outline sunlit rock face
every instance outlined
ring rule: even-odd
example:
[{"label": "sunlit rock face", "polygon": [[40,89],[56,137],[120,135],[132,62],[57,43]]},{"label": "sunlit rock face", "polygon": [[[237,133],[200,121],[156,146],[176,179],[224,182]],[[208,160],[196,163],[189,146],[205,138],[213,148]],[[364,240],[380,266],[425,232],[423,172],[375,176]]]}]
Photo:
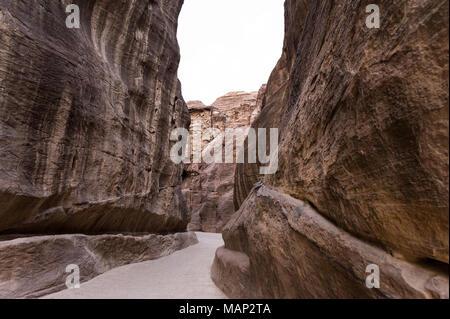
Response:
[{"label": "sunlit rock face", "polygon": [[[448,161],[448,1],[433,0],[400,2],[383,0],[377,3],[381,9],[381,28],[369,29],[366,25],[366,2],[349,0],[329,1],[302,1],[286,0],[286,33],[283,54],[268,83],[261,113],[252,126],[261,128],[278,127],[280,132],[279,147],[279,169],[275,175],[259,176],[256,164],[238,164],[234,192],[236,213],[224,230],[225,247],[218,250],[213,268],[213,279],[230,297],[338,298],[353,297],[388,298],[448,298],[448,244],[449,240]],[[381,273],[381,289],[368,289],[365,283],[366,267],[371,264],[379,265]]]},{"label": "sunlit rock face", "polygon": [[[0,166],[0,232],[64,233],[95,233],[112,231],[168,232],[184,230],[187,224],[187,213],[181,190],[182,166],[173,164],[169,159],[170,133],[174,127],[188,127],[189,114],[182,97],[177,74],[179,50],[176,38],[177,20],[183,0],[157,1],[108,1],[104,0],[52,1],[26,1],[2,0],[0,7]],[[70,3],[79,4],[81,17],[80,29],[67,29],[66,24],[66,6]]]},{"label": "sunlit rock face", "polygon": [[[234,177],[236,162],[226,164],[223,157],[223,163],[214,163],[208,164],[202,161],[202,163],[186,165],[183,182],[183,193],[186,199],[191,218],[188,229],[208,232],[220,232],[231,217],[234,212],[233,195]],[[236,159],[236,151],[243,143],[247,135],[247,130],[261,109],[261,99],[266,86],[262,86],[259,92],[231,92],[219,98],[209,107],[198,101],[188,102],[188,106],[191,116],[190,136],[194,137],[194,123],[201,123],[202,131],[208,128],[218,129],[222,134],[215,139],[209,138],[202,141],[203,150],[214,147],[215,143],[226,144],[223,135],[226,129],[238,129],[235,139],[234,150],[234,159]]]}]

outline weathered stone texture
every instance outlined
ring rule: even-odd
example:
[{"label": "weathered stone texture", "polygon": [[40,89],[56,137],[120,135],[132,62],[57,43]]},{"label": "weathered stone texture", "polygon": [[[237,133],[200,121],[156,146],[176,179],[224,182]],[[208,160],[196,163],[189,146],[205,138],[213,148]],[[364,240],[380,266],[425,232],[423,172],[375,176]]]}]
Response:
[{"label": "weathered stone texture", "polygon": [[[191,218],[188,230],[199,230],[209,232],[221,232],[223,228],[234,212],[233,196],[234,176],[236,163],[216,163],[208,164],[204,162],[200,164],[190,164],[185,167],[185,177],[183,181],[183,188]],[[216,128],[223,133],[214,139],[204,139],[202,149],[213,148],[215,143],[224,144],[224,134],[226,129],[239,129],[239,133],[236,137],[236,143],[234,149],[236,159],[236,149],[242,145],[245,139],[247,131],[251,124],[252,119],[256,118],[261,106],[261,100],[264,90],[264,85],[259,92],[246,93],[242,92],[231,92],[219,98],[209,107],[198,101],[187,102],[191,116],[191,137],[193,137],[194,122],[201,122],[203,131],[207,128]]]},{"label": "weathered stone texture", "polygon": [[[279,169],[275,175],[258,176],[257,165],[245,164],[237,166],[234,197],[236,209],[241,208],[224,230],[225,248],[248,255],[250,283],[240,290],[239,296],[276,297],[448,297],[449,205],[448,168],[448,1],[435,0],[417,1],[378,1],[381,12],[381,29],[369,29],[365,26],[367,1],[302,1],[286,0],[286,35],[283,54],[268,83],[262,110],[252,127],[280,128]],[[308,202],[318,219],[323,221],[322,229],[315,229],[300,218],[299,225],[286,215],[287,208],[276,195],[268,199],[252,189],[258,180],[293,206]],[[378,294],[366,288],[361,271],[368,263],[378,263],[385,278]],[[223,286],[221,258],[218,254],[213,277],[219,286]],[[327,245],[321,242],[329,237]]]},{"label": "weathered stone texture", "polygon": [[133,234],[121,235],[98,235],[94,236],[76,235],[67,235],[32,237],[0,241],[0,298],[33,298],[49,294],[60,290],[67,289],[66,278],[74,272],[67,273],[65,268],[69,265],[78,265],[80,272],[80,283],[85,282],[113,268],[132,263],[136,263],[155,259],[166,256],[178,250],[183,249],[198,242],[195,233],[178,233],[170,235],[137,235]]},{"label": "weathered stone texture", "polygon": [[[38,233],[95,233],[111,231],[156,232],[182,231],[186,228],[188,217],[181,191],[182,166],[173,164],[169,159],[170,133],[173,127],[188,127],[189,114],[181,94],[177,73],[179,52],[176,36],[177,20],[183,1],[116,1],[96,0],[26,1],[2,0],[0,7],[0,147],[0,231]],[[66,29],[66,6],[70,3],[78,4],[81,12],[81,29]]]},{"label": "weathered stone texture", "polygon": [[[229,296],[235,298],[449,298],[448,274],[439,267],[426,263],[413,263],[394,257],[384,250],[365,242],[342,230],[324,217],[308,204],[258,184],[252,191],[239,210],[225,227],[224,232],[225,247],[218,249],[212,269],[212,277],[218,286]],[[380,281],[380,289],[369,289],[366,285],[366,278],[370,275],[366,271],[366,266],[377,264],[381,272]]]}]

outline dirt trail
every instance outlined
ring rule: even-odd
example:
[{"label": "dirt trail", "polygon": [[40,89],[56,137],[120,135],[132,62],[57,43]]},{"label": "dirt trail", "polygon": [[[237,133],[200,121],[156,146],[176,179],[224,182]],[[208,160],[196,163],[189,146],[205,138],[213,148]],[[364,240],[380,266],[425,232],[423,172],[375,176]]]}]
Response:
[{"label": "dirt trail", "polygon": [[128,265],[111,270],[81,285],[79,289],[66,290],[46,296],[43,298],[92,299],[98,298],[103,299],[192,299],[219,299],[227,297],[214,285],[210,277],[210,269],[217,247],[223,246],[222,234],[196,233],[200,243],[163,258],[136,264]]}]

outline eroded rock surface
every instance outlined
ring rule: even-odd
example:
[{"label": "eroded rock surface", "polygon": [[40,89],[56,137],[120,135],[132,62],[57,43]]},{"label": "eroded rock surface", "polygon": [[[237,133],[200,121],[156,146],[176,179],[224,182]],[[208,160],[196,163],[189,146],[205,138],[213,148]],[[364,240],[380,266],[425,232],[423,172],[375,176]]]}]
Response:
[{"label": "eroded rock surface", "polygon": [[[234,192],[236,210],[240,208],[224,231],[225,248],[217,252],[212,279],[231,297],[301,297],[305,298],[386,297],[448,298],[449,205],[448,198],[448,2],[439,0],[398,2],[384,0],[377,3],[381,9],[381,29],[366,28],[366,2],[349,0],[330,1],[286,0],[286,33],[283,54],[268,83],[261,113],[252,126],[264,128],[278,127],[280,131],[278,172],[274,175],[258,176],[258,164],[238,164]],[[371,290],[365,286],[365,267],[369,264],[379,264],[381,271],[381,290]],[[261,190],[253,189],[257,181],[262,182]],[[304,205],[308,205],[307,214],[302,212]],[[237,282],[231,278],[248,278]]]},{"label": "eroded rock surface", "polygon": [[[231,297],[236,298],[419,298],[448,298],[448,274],[432,265],[412,263],[392,256],[382,249],[362,241],[339,228],[324,217],[308,204],[258,184],[251,192],[248,198],[226,226],[224,232],[225,247],[219,248],[216,253],[216,260],[212,269],[212,277],[221,289]],[[379,265],[381,282],[380,289],[368,289],[366,285],[366,266]]]},{"label": "eroded rock surface", "polygon": [[[204,163],[186,165],[183,182],[183,188],[191,218],[188,230],[197,230],[209,232],[220,232],[234,212],[233,195],[234,176],[236,164],[235,163],[214,163],[210,164]],[[190,133],[193,138],[194,122],[201,123],[203,132],[206,128],[217,128],[222,134],[216,137],[203,140],[202,149],[214,148],[215,143],[224,144],[224,134],[226,129],[239,129],[234,147],[234,154],[236,159],[236,149],[242,145],[252,121],[259,114],[262,102],[261,100],[265,87],[264,85],[259,92],[231,92],[219,98],[209,107],[198,101],[188,102],[188,106],[191,116],[191,124]]]},{"label": "eroded rock surface", "polygon": [[[48,233],[153,232],[185,231],[188,217],[181,191],[182,166],[173,164],[169,159],[170,139],[171,128],[188,126],[189,114],[181,94],[177,74],[179,50],[176,38],[177,19],[183,0],[155,1],[103,1],[99,0],[59,1],[28,1],[2,0],[0,7],[0,147],[0,232],[21,233]],[[66,6],[70,3],[79,4],[81,16],[80,29],[66,29]]]},{"label": "eroded rock surface", "polygon": [[66,235],[31,237],[0,241],[0,298],[34,298],[66,289],[66,278],[73,273],[72,269],[68,274],[66,270],[67,265],[78,265],[80,272],[80,282],[85,282],[113,268],[128,264],[161,258],[174,252],[198,243],[195,233],[178,233],[169,235],[99,235],[95,236],[75,235]]}]

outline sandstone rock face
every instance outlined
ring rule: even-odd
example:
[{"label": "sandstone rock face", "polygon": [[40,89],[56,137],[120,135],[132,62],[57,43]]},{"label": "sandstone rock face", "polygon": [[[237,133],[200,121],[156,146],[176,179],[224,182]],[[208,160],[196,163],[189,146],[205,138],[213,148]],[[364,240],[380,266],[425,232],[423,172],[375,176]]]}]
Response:
[{"label": "sandstone rock face", "polygon": [[[448,164],[448,2],[435,0],[401,2],[382,0],[377,3],[381,9],[381,29],[366,28],[366,2],[345,0],[333,1],[302,1],[286,0],[286,35],[283,54],[269,80],[261,113],[252,126],[264,128],[279,127],[279,170],[275,175],[258,176],[257,164],[238,164],[234,191],[235,205],[239,210],[224,230],[225,247],[218,251],[213,269],[213,279],[230,296],[244,297],[331,298],[353,297],[394,298],[448,298],[448,245],[449,241]],[[381,272],[381,290],[369,290],[365,284],[365,269],[370,264],[378,264]],[[239,282],[230,283],[231,278],[241,278]]]},{"label": "sandstone rock face", "polygon": [[95,236],[75,235],[67,235],[32,237],[4,241],[0,241],[0,298],[34,298],[62,290],[67,288],[65,279],[71,274],[66,272],[66,266],[71,265],[78,265],[80,272],[80,282],[87,281],[113,268],[128,264],[141,262],[166,256],[176,251],[198,243],[195,233],[178,233],[171,235],[99,235]]},{"label": "sandstone rock face", "polygon": [[[159,232],[183,231],[187,224],[187,213],[181,191],[182,166],[173,164],[169,159],[170,143],[169,139],[172,128],[188,126],[189,114],[182,97],[177,76],[179,53],[176,37],[177,19],[183,0],[155,1],[103,1],[99,0],[59,1],[28,1],[2,0],[0,7],[0,146],[0,232],[19,233],[42,233]],[[80,29],[67,29],[65,7],[70,3],[79,4],[81,17]]]},{"label": "sandstone rock face", "polygon": [[[189,230],[196,230],[208,232],[221,232],[223,228],[234,212],[233,195],[234,175],[236,163],[209,163],[193,164],[185,166],[185,177],[183,181],[183,193],[186,198],[191,217],[191,221],[188,226]],[[201,122],[203,130],[207,128],[215,128],[224,133],[226,129],[239,129],[234,150],[236,155],[236,148],[242,145],[246,136],[246,131],[250,126],[252,121],[260,111],[261,101],[265,87],[264,85],[259,92],[246,93],[242,92],[232,92],[218,99],[209,107],[198,101],[188,102],[188,106],[191,116],[191,124],[190,133],[192,138],[195,122]],[[215,143],[224,144],[223,134],[214,139],[203,140],[202,148],[214,147]]]},{"label": "sandstone rock face", "polygon": [[[448,298],[448,275],[429,265],[413,263],[393,257],[387,252],[375,246],[364,242],[339,228],[306,203],[258,184],[252,191],[237,213],[231,219],[224,229],[224,238],[226,246],[217,250],[212,272],[213,278],[220,288],[230,296],[237,298],[420,298]],[[381,289],[368,289],[365,284],[367,275],[366,266],[377,264],[381,272]]]}]

